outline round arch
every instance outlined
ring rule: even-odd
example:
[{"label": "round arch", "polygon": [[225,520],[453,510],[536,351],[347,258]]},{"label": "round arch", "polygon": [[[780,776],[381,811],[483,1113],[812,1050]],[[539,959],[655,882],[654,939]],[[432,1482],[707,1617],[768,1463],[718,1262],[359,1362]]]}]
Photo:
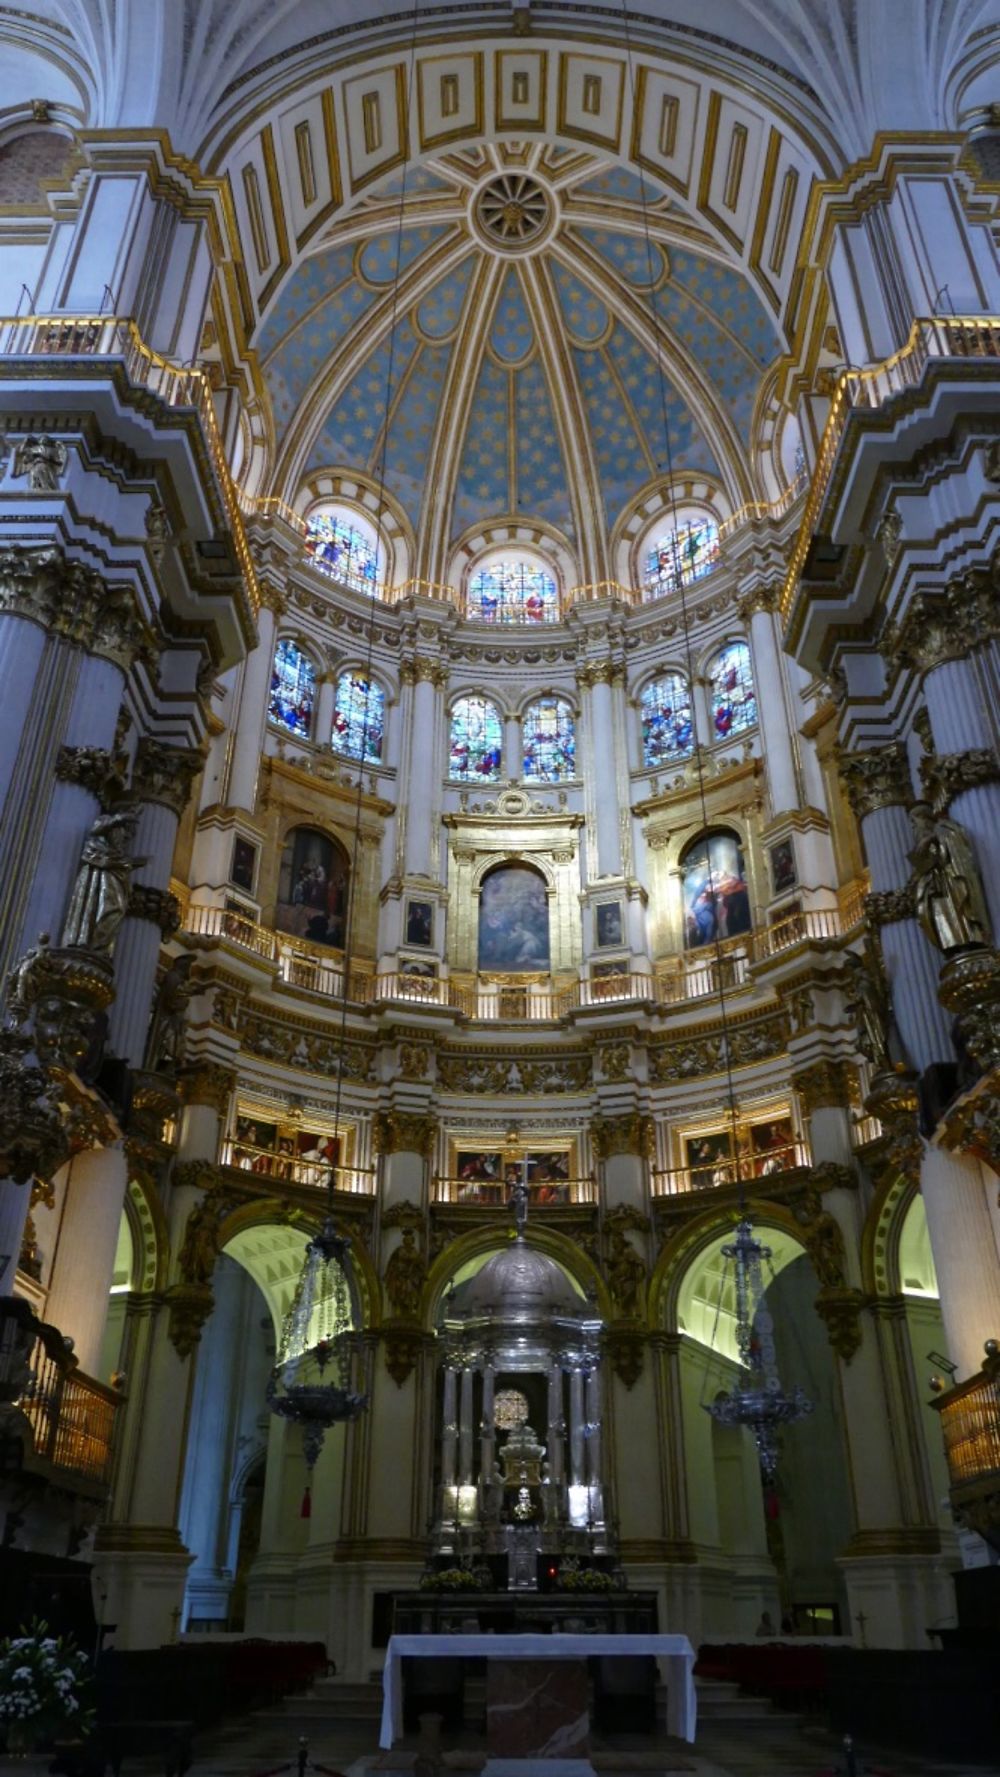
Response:
[{"label": "round arch", "polygon": [[[309,1238],[320,1226],[324,1215],[320,1207],[315,1212],[293,1207],[278,1198],[263,1198],[239,1206],[222,1219],[217,1232],[217,1248],[236,1260],[254,1279],[266,1300],[277,1333],[290,1306]],[[359,1327],[370,1328],[378,1325],[381,1317],[381,1286],[374,1263],[363,1239],[351,1232],[350,1266],[359,1312]]]},{"label": "round arch", "polygon": [[[650,1278],[648,1292],[649,1325],[675,1334],[683,1329],[679,1325],[684,1284],[694,1267],[725,1240],[732,1237],[739,1219],[739,1213],[731,1206],[712,1207],[685,1225],[664,1244]],[[746,1207],[755,1229],[766,1237],[769,1233],[780,1237],[784,1256],[782,1266],[775,1265],[776,1273],[795,1258],[808,1255],[801,1228],[788,1208],[768,1200],[750,1199]]]}]

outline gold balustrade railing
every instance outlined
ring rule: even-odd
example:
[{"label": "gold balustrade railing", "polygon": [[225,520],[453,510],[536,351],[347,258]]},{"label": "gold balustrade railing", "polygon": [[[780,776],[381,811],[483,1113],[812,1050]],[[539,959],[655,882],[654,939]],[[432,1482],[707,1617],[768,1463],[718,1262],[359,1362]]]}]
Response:
[{"label": "gold balustrade railing", "polygon": [[802,1141],[796,1141],[760,1154],[748,1153],[739,1155],[736,1159],[720,1158],[702,1165],[668,1169],[654,1169],[651,1175],[651,1194],[655,1197],[671,1197],[700,1191],[722,1189],[740,1184],[759,1190],[766,1189],[765,1181],[772,1176],[808,1167],[812,1164],[809,1145]]},{"label": "gold balustrade railing", "polygon": [[132,318],[91,315],[30,315],[0,318],[0,350],[5,356],[107,357],[122,361],[129,381],[152,392],[172,408],[193,408],[198,414],[221,493],[236,553],[255,615],[260,605],[259,586],[243,523],[242,500],[231,475],[216,416],[209,379],[200,368],[172,364],[146,344]]},{"label": "gold balustrade railing", "polygon": [[[431,1202],[441,1204],[473,1204],[481,1206],[506,1207],[511,1203],[511,1187],[505,1180],[446,1176],[435,1174],[431,1182]],[[597,1202],[597,1185],[594,1177],[590,1175],[563,1179],[529,1182],[529,1202],[540,1207],[573,1204],[593,1204]]]},{"label": "gold balustrade railing", "polygon": [[939,316],[915,318],[906,343],[880,363],[866,367],[845,366],[835,384],[799,529],[790,557],[781,600],[781,616],[787,619],[812,537],[818,514],[829,487],[837,454],[851,413],[859,409],[876,410],[896,394],[919,383],[929,361],[944,358],[1000,358],[1000,316]]},{"label": "gold balustrade railing", "polygon": [[0,1306],[0,1398],[14,1407],[28,1424],[35,1456],[59,1470],[105,1486],[110,1481],[116,1416],[122,1396],[79,1370],[58,1329],[40,1321],[23,1299],[9,1296]]},{"label": "gold balustrade railing", "polygon": [[[289,1140],[277,1149],[259,1147],[235,1136],[225,1138],[221,1144],[220,1161],[222,1165],[279,1183],[286,1183],[323,1191],[327,1190],[331,1168],[327,1161],[311,1159],[295,1150],[294,1141]],[[376,1190],[376,1176],[373,1168],[337,1165],[333,1169],[335,1190],[350,1195],[373,1196]]]},{"label": "gold balustrade railing", "polygon": [[1000,1532],[1000,1374],[995,1355],[980,1373],[940,1395],[930,1403],[940,1416],[953,1503],[973,1524],[977,1501],[985,1522],[975,1526],[988,1535],[990,1522],[995,1532]]}]

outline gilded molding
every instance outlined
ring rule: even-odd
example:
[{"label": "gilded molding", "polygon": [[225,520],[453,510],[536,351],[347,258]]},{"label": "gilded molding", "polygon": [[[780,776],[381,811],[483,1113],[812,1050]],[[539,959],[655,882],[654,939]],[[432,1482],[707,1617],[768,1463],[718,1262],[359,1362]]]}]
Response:
[{"label": "gilded molding", "polygon": [[290,1025],[247,1009],[242,1012],[240,1033],[242,1046],[248,1053],[306,1071],[332,1076],[339,1070],[345,1079],[367,1084],[375,1078],[375,1046],[361,1041],[350,1041],[342,1045],[335,1032],[322,1028]]},{"label": "gilded molding", "polygon": [[417,1324],[387,1322],[379,1331],[383,1344],[386,1371],[398,1388],[402,1388],[418,1364],[422,1352],[434,1344],[433,1335],[427,1333]]},{"label": "gilded molding", "polygon": [[10,545],[0,549],[0,613],[11,613],[36,623],[50,633],[90,653],[112,660],[126,674],[140,655],[151,660],[156,656],[152,633],[139,614],[131,586],[123,582],[106,581],[96,570],[77,560],[68,560],[61,549],[53,545],[31,546]]},{"label": "gilded molding", "polygon": [[7,980],[8,1011],[18,1024],[32,1023],[31,1043],[41,1065],[59,1072],[72,1071],[91,1047],[97,1018],[114,1000],[114,979],[110,956],[84,947],[50,948],[47,934],[42,933],[37,944],[19,959]]},{"label": "gilded molding", "polygon": [[983,947],[953,954],[946,959],[938,983],[938,997],[944,1008],[955,1015],[964,1046],[981,1071],[991,1075],[1000,1075],[1000,955],[994,949]]},{"label": "gilded molding", "polygon": [[801,1099],[807,1114],[826,1108],[849,1108],[851,1088],[856,1078],[855,1071],[849,1062],[842,1058],[825,1058],[815,1062],[793,1075],[792,1084]]},{"label": "gilded molding", "polygon": [[158,926],[164,939],[171,937],[181,926],[180,904],[176,896],[169,891],[142,884],[132,883],[129,894],[128,916],[132,918],[147,921]]},{"label": "gilded molding", "polygon": [[923,595],[913,601],[900,625],[887,626],[882,642],[883,651],[923,676],[945,663],[966,657],[969,650],[969,637],[954,599],[947,594],[943,597]]},{"label": "gilded molding", "polygon": [[849,1364],[860,1347],[862,1340],[861,1314],[865,1304],[864,1292],[851,1287],[826,1286],[821,1289],[814,1304],[817,1313],[825,1325],[830,1346],[845,1364]]},{"label": "gilded molding", "polygon": [[199,750],[172,747],[151,736],[145,736],[138,743],[132,779],[132,792],[138,801],[162,804],[180,817],[188,801],[192,785],[203,764],[202,754]]},{"label": "gilded molding", "polygon": [[632,1389],[643,1373],[646,1337],[641,1328],[611,1325],[604,1330],[601,1341],[602,1348],[609,1360],[614,1373],[628,1390]]},{"label": "gilded molding", "polygon": [[426,1044],[409,1041],[401,1041],[398,1050],[398,1062],[400,1078],[407,1080],[424,1080],[429,1073],[431,1062],[431,1050]]},{"label": "gilded molding", "polygon": [[273,582],[266,580],[260,580],[259,585],[260,605],[279,618],[284,616],[288,607],[288,602],[286,597]]},{"label": "gilded molding", "polygon": [[597,1052],[597,1060],[598,1066],[605,1079],[620,1082],[630,1079],[632,1072],[632,1063],[631,1044],[625,1041],[604,1044]]},{"label": "gilded molding", "polygon": [[909,805],[914,798],[906,749],[901,742],[895,741],[881,747],[838,759],[838,769],[855,817],[860,820],[884,807]]},{"label": "gilded molding", "polygon": [[402,1152],[414,1153],[428,1159],[432,1151],[437,1127],[434,1116],[393,1110],[376,1112],[372,1124],[373,1149],[376,1153],[388,1156]]},{"label": "gilded molding", "polygon": [[178,1283],[167,1289],[165,1297],[168,1314],[168,1336],[179,1358],[185,1360],[191,1356],[200,1341],[204,1327],[214,1308],[214,1295],[208,1283]]},{"label": "gilded molding", "polygon": [[523,1052],[520,1058],[481,1056],[469,1057],[438,1054],[438,1078],[441,1089],[446,1092],[481,1094],[525,1093],[542,1096],[554,1092],[584,1092],[591,1083],[591,1061],[589,1056],[572,1055],[530,1059]]},{"label": "gilded molding", "polygon": [[650,1080],[658,1084],[681,1083],[707,1075],[725,1073],[728,1066],[737,1067],[748,1066],[784,1053],[787,1045],[787,1024],[784,1012],[773,1012],[746,1024],[735,1024],[727,1033],[717,1029],[700,1038],[688,1037],[649,1047]]}]

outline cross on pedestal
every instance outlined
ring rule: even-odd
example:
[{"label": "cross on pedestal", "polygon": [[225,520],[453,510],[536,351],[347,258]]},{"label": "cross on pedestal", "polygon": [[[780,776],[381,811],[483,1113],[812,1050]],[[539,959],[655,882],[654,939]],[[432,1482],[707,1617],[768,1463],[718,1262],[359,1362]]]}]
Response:
[{"label": "cross on pedestal", "polygon": [[867,1646],[865,1629],[868,1619],[864,1611],[856,1613],[854,1620],[858,1626],[860,1646],[863,1648]]}]

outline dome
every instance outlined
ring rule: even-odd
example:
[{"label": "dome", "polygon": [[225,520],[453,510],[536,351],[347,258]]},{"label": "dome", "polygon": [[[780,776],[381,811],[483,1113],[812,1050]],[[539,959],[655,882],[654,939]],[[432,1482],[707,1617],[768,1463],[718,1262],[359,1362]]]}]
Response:
[{"label": "dome", "polygon": [[552,1315],[579,1315],[585,1305],[558,1264],[531,1246],[520,1235],[507,1247],[489,1259],[477,1274],[460,1292],[462,1312],[468,1315],[491,1315],[499,1319],[533,1321]]}]

